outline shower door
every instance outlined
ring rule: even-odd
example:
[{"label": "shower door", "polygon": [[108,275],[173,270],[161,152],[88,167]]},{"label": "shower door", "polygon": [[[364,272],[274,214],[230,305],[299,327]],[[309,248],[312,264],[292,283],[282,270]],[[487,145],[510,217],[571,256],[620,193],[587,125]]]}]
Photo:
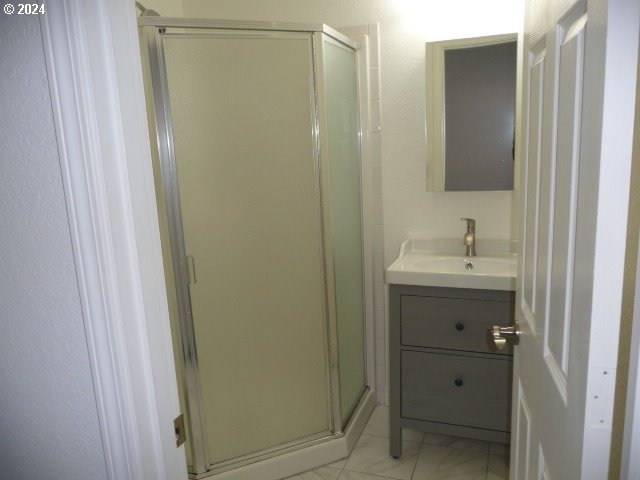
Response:
[{"label": "shower door", "polygon": [[174,271],[179,271],[189,290],[183,313],[191,316],[193,332],[185,332],[194,338],[197,362],[185,357],[187,382],[193,384],[187,396],[192,430],[202,430],[192,448],[205,444],[206,468],[272,448],[330,435],[330,428],[325,300],[312,60],[311,33],[228,32],[193,34],[164,32],[162,41],[174,155],[172,161],[162,169],[171,172],[173,215],[172,244],[183,242],[184,255],[174,253]]},{"label": "shower door", "polygon": [[356,53],[347,38],[325,26],[155,18],[141,19],[148,52],[153,113],[157,130],[156,175],[159,212],[175,350],[182,354],[177,367],[187,427],[189,471],[198,478],[340,437],[365,394],[363,252],[360,175],[360,135]]}]

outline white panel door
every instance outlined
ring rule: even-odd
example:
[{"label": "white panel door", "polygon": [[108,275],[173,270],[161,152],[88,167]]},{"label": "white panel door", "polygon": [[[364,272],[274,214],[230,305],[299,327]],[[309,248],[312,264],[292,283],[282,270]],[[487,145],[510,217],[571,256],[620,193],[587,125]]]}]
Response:
[{"label": "white panel door", "polygon": [[524,81],[520,245],[516,316],[521,331],[520,343],[515,352],[512,431],[511,479],[602,479],[607,478],[616,369],[633,125],[640,8],[639,0],[526,0],[523,70]]}]

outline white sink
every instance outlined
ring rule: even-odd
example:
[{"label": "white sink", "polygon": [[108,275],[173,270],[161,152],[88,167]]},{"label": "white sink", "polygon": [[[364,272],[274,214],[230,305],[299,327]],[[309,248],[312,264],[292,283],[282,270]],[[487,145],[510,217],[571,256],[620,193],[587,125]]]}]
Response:
[{"label": "white sink", "polygon": [[386,282],[392,284],[500,290],[515,290],[515,282],[517,258],[513,242],[497,240],[482,240],[477,247],[478,255],[474,257],[464,257],[464,247],[460,239],[410,239],[402,243],[399,258],[386,270]]}]

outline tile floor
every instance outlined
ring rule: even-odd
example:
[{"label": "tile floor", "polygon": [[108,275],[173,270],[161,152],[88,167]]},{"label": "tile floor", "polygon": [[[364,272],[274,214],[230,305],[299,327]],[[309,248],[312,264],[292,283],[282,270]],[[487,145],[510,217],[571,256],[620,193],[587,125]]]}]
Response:
[{"label": "tile floor", "polygon": [[288,480],[506,480],[509,476],[509,461],[507,447],[501,444],[407,430],[403,433],[403,456],[396,460],[388,455],[388,407],[378,406],[374,411],[360,439],[349,457],[334,463],[289,478]]}]

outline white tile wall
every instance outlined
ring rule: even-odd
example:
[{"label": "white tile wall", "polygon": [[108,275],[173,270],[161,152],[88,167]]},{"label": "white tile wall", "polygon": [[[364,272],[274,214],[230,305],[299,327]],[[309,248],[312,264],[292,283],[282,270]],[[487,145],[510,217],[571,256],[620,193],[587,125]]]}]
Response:
[{"label": "white tile wall", "polygon": [[361,88],[361,101],[366,102],[364,111],[368,113],[367,118],[363,118],[362,126],[367,130],[364,136],[366,143],[363,147],[363,180],[368,183],[363,185],[364,202],[363,212],[370,217],[371,250],[367,250],[365,240],[365,254],[370,260],[369,275],[373,276],[372,307],[373,322],[368,325],[373,331],[368,332],[371,339],[367,346],[374,349],[373,363],[368,365],[374,369],[374,380],[378,403],[386,403],[386,351],[384,269],[384,241],[381,144],[382,126],[381,116],[379,24],[366,25],[339,28],[341,32],[354,39],[358,39],[366,36],[366,42],[360,42],[367,47],[367,61],[359,66],[367,71],[366,88]]},{"label": "white tile wall", "polygon": [[374,319],[376,387],[378,403],[387,403],[387,376],[385,311],[386,313],[384,277],[384,234],[382,180],[382,158],[381,149],[383,129],[381,92],[380,87],[380,39],[379,24],[368,25],[369,93],[371,165],[373,234],[374,244],[373,252],[374,288]]}]

